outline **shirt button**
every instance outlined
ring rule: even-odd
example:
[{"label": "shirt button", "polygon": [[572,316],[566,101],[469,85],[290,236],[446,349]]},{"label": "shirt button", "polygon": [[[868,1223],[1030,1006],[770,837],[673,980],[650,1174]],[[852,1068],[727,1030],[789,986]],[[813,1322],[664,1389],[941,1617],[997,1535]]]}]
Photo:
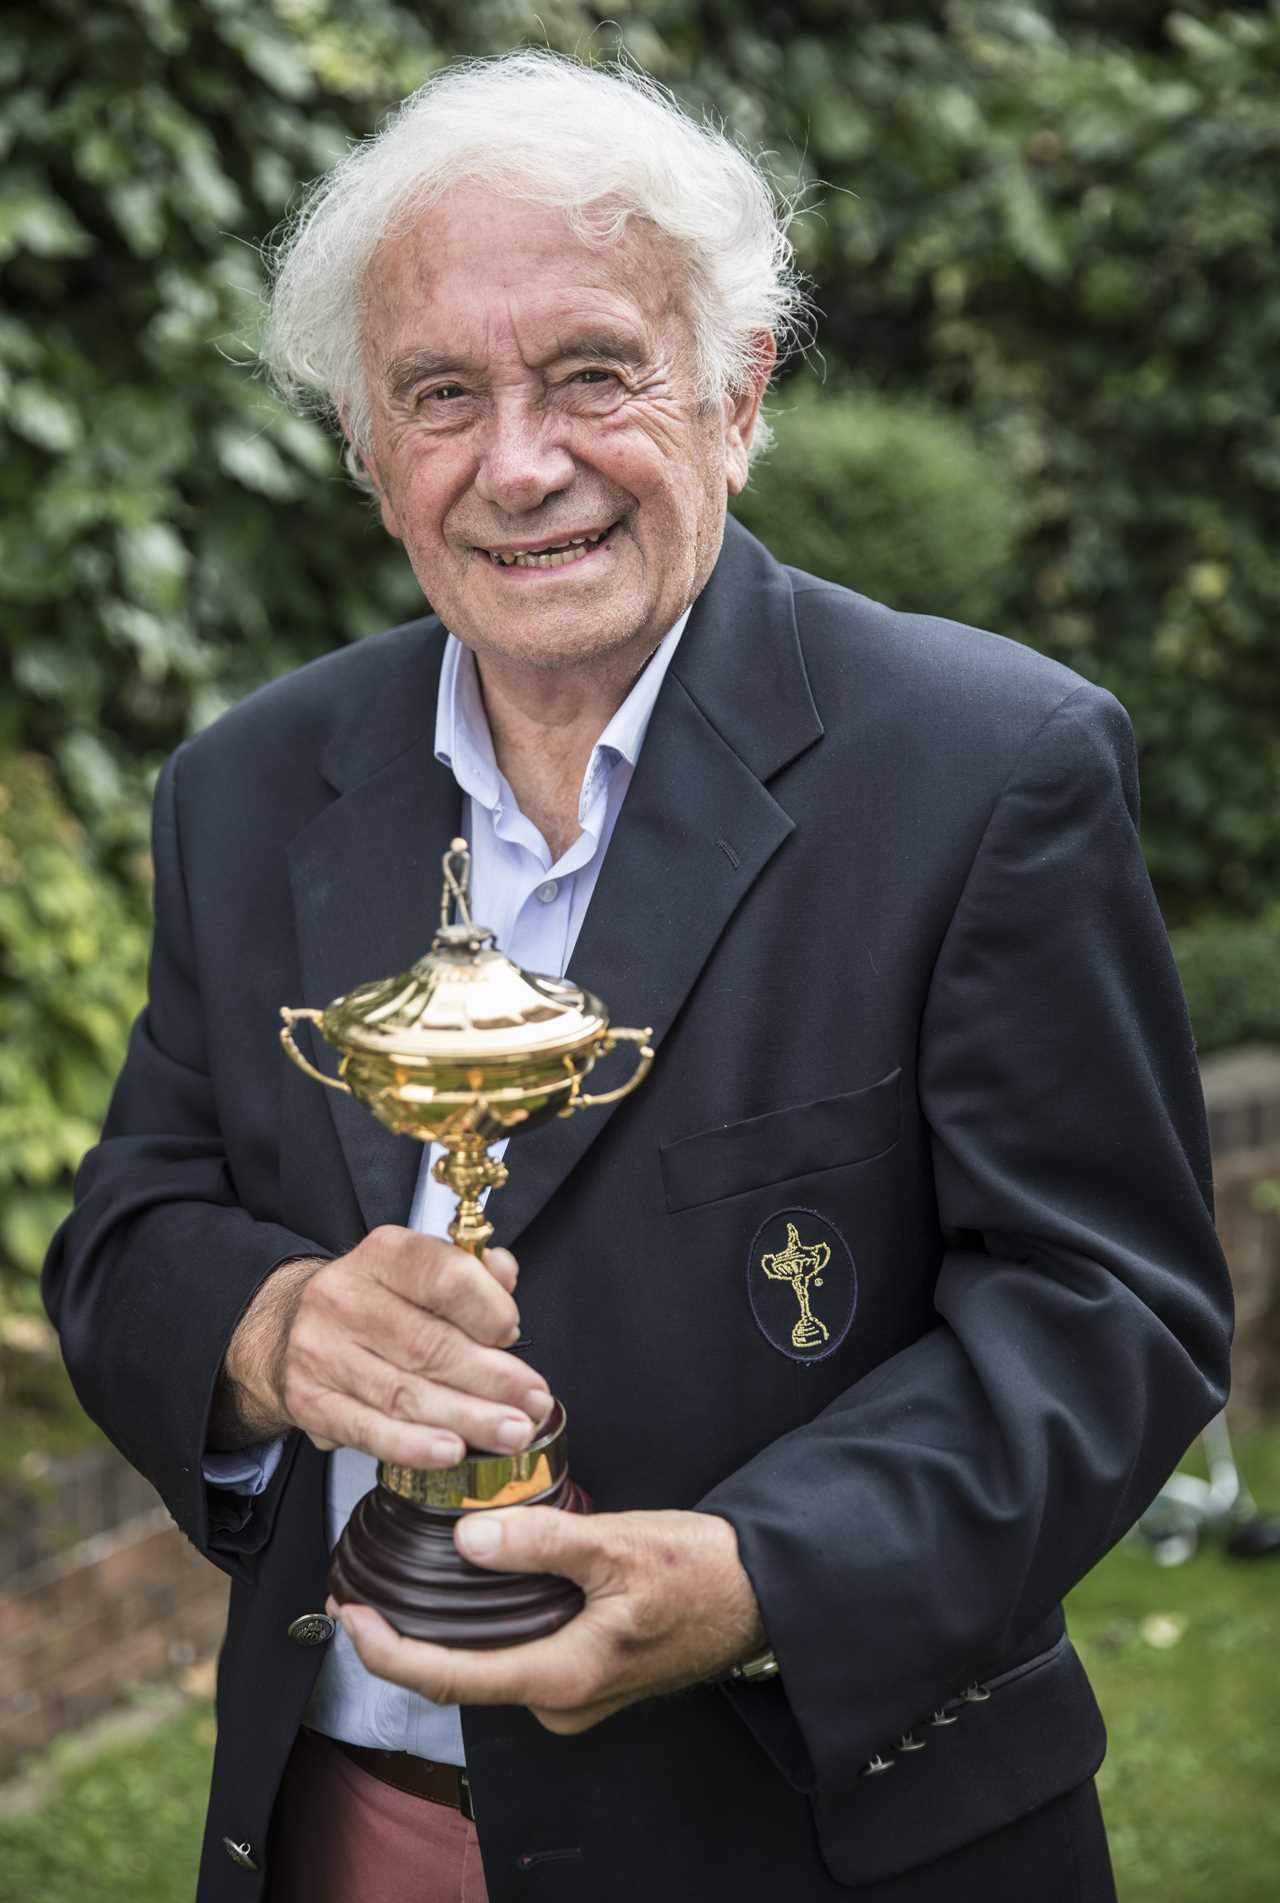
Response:
[{"label": "shirt button", "polygon": [[548,880],[536,888],[535,895],[542,904],[550,904],[557,898],[559,887],[557,880]]}]

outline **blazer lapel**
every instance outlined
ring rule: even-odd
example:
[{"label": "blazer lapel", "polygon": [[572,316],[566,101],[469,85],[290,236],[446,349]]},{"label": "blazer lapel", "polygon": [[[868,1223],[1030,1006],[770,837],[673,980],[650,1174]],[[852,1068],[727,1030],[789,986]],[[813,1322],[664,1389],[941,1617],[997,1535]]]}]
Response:
[{"label": "blazer lapel", "polygon": [[[731,521],[718,567],[695,607],[656,705],[636,772],[614,832],[569,969],[572,979],[601,996],[617,1026],[652,1027],[661,1065],[661,1042],[738,905],[793,828],[793,821],[763,783],[820,737],[822,730],[805,675],[788,578],[762,547]],[[553,1122],[515,1141],[509,1156],[510,1182],[489,1201],[498,1241],[509,1247],[563,1182],[616,1111],[611,1105]],[[601,1089],[627,1074],[610,1059]]]},{"label": "blazer lapel", "polygon": [[[347,712],[323,757],[322,770],[339,796],[302,830],[290,847],[290,873],[305,1003],[321,1008],[359,983],[404,970],[427,949],[438,920],[441,857],[460,826],[461,800],[453,775],[434,758],[434,720],[443,634],[437,625],[417,624],[398,652],[393,646],[375,694]],[[406,1222],[423,1150],[418,1142],[394,1135],[351,1097],[325,1092],[366,1225]],[[309,1053],[320,1069],[334,1071],[335,1055],[316,1033]]]}]

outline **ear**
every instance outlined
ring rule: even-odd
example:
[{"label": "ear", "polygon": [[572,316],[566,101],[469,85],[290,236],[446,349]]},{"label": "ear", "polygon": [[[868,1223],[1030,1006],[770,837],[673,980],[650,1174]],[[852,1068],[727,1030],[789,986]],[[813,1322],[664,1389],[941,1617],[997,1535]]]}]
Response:
[{"label": "ear", "polygon": [[375,459],[358,444],[349,425],[348,412],[343,407],[338,411],[340,425],[347,445],[348,466],[357,464],[378,500],[381,520],[385,530],[393,539],[403,540]]},{"label": "ear", "polygon": [[753,361],[750,383],[744,391],[726,400],[725,438],[726,476],[728,491],[731,496],[740,494],[746,485],[748,477],[748,454],[762,403],[777,357],[776,340],[771,332],[761,331],[753,338]]}]

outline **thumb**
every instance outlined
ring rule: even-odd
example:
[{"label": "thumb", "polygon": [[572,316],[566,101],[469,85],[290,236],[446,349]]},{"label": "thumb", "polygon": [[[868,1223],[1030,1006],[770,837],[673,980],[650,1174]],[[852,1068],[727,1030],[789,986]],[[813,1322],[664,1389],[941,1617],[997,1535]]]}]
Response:
[{"label": "thumb", "polygon": [[475,1511],[461,1518],[454,1531],[455,1545],[465,1558],[481,1568],[512,1572],[552,1573],[567,1577],[588,1591],[597,1590],[613,1571],[611,1547],[606,1525],[610,1516],[587,1516],[551,1507],[521,1506],[512,1509]]}]

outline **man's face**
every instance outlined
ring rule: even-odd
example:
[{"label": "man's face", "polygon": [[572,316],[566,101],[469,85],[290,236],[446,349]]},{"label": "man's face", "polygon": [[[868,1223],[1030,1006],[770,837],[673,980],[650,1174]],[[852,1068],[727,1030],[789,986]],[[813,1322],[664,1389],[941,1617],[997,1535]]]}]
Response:
[{"label": "man's face", "polygon": [[373,411],[369,471],[380,493],[383,525],[403,542],[421,587],[447,627],[477,652],[523,666],[588,668],[630,648],[638,665],[705,584],[720,549],[727,497],[741,489],[760,393],[703,408],[695,401],[693,339],[671,245],[653,227],[633,218],[619,244],[599,249],[576,240],[560,213],[512,203],[484,188],[464,187],[375,253],[366,282],[365,361]]}]

